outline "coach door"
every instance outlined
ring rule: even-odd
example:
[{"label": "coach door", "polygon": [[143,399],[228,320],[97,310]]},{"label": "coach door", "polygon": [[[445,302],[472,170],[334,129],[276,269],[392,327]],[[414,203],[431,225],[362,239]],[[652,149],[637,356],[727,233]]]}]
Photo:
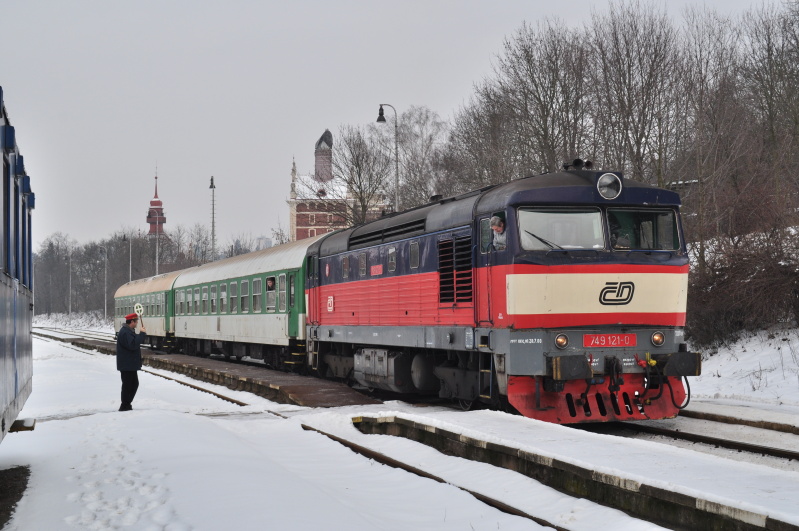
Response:
[{"label": "coach door", "polygon": [[499,253],[505,255],[505,251],[497,251],[493,244],[493,230],[490,225],[491,215],[485,215],[477,220],[476,239],[478,243],[475,247],[475,297],[476,301],[475,308],[475,317],[479,326],[492,325],[491,296],[493,284],[492,266],[496,264]]},{"label": "coach door", "polygon": [[299,323],[299,307],[296,295],[296,272],[290,272],[285,276],[286,282],[286,292],[284,295],[287,306],[288,319],[287,328],[288,336],[294,338],[298,337],[299,333],[299,327],[304,325],[304,323]]}]

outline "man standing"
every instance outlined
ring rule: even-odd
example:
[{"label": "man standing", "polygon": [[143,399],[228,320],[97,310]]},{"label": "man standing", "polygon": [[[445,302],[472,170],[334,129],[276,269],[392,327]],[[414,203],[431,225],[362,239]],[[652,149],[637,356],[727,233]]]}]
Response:
[{"label": "man standing", "polygon": [[132,410],[132,403],[139,385],[137,371],[141,369],[142,359],[140,347],[146,337],[146,330],[143,324],[138,335],[135,331],[140,317],[135,313],[125,316],[126,321],[118,333],[116,350],[117,368],[120,372],[122,382],[120,411],[127,411]]}]

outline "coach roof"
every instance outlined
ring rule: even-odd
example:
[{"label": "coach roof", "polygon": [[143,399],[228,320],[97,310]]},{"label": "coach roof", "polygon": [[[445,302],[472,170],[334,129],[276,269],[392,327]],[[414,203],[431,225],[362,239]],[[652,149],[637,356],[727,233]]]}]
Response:
[{"label": "coach roof", "polygon": [[300,268],[303,264],[307,249],[323,236],[319,236],[305,239],[205,264],[182,271],[174,286],[177,288],[242,277],[269,272]]}]

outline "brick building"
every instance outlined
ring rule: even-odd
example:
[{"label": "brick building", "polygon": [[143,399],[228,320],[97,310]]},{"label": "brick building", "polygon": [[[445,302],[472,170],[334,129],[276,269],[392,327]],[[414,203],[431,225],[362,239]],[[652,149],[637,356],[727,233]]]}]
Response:
[{"label": "brick building", "polygon": [[326,130],[315,144],[315,167],[313,175],[301,176],[297,173],[296,163],[292,162],[290,198],[289,203],[289,235],[291,242],[334,231],[347,226],[346,220],[347,198],[346,189],[341,194],[333,180],[332,159],[333,138],[329,130]]}]

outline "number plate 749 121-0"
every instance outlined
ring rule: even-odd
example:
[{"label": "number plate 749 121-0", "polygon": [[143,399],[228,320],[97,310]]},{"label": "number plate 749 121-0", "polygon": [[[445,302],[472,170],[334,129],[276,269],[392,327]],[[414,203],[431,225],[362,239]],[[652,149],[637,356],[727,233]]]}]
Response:
[{"label": "number plate 749 121-0", "polygon": [[627,333],[627,334],[618,333],[614,334],[583,334],[583,346],[586,347],[602,348],[613,347],[635,347],[637,343],[636,338],[636,334]]}]

